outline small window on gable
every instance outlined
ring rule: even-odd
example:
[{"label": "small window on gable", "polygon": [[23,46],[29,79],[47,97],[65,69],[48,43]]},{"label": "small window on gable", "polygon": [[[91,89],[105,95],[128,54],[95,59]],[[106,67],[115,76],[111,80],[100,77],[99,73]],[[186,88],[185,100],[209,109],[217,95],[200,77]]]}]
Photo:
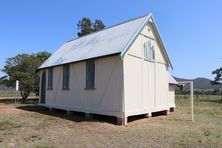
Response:
[{"label": "small window on gable", "polygon": [[95,60],[88,60],[90,61],[86,61],[86,89],[94,89],[95,87]]},{"label": "small window on gable", "polygon": [[49,68],[48,71],[48,89],[51,90],[53,89],[53,68]]},{"label": "small window on gable", "polygon": [[66,65],[64,65],[63,68],[63,90],[68,90],[69,88],[69,81],[70,67],[69,66],[71,65],[68,64]]},{"label": "small window on gable", "polygon": [[155,55],[154,46],[151,45],[151,41],[146,41],[144,44],[144,58],[148,60],[155,60]]},{"label": "small window on gable", "polygon": [[151,31],[149,27],[148,30],[149,33]]}]

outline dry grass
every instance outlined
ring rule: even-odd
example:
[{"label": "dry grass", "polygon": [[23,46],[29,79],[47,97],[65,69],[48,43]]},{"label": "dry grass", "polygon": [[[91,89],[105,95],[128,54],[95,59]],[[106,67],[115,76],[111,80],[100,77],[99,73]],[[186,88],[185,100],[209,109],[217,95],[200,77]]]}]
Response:
[{"label": "dry grass", "polygon": [[168,116],[161,116],[137,121],[132,123],[127,127],[117,126],[111,123],[104,122],[104,120],[92,119],[94,120],[85,120],[84,116],[80,114],[76,114],[68,116],[62,113],[52,112],[34,106],[22,105],[17,106],[4,104],[0,105],[0,147],[221,147],[222,143],[222,102],[214,99],[210,99],[195,100],[195,121],[193,124],[190,120],[189,108],[189,100],[181,99],[177,99],[177,108],[176,112]]},{"label": "dry grass", "polygon": [[[20,92],[12,91],[0,91],[0,99],[5,98],[16,98],[21,97]],[[36,97],[34,93],[30,93],[29,97],[32,97],[30,98]]]}]

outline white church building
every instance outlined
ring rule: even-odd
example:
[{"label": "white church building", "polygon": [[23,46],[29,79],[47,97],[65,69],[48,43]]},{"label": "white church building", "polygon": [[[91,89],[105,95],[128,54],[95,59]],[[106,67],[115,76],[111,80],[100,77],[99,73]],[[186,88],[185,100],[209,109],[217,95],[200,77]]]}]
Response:
[{"label": "white church building", "polygon": [[64,109],[62,110],[83,112],[87,115],[94,114],[98,114],[111,116],[115,116],[120,124],[127,125],[127,120],[128,116],[141,115],[151,116],[153,112],[174,110],[175,106],[175,100],[174,89],[176,82],[168,71],[172,66],[166,50],[159,33],[152,14],[134,19],[109,27],[97,32],[66,42],[39,67],[40,81],[40,99],[39,104],[51,108]]}]

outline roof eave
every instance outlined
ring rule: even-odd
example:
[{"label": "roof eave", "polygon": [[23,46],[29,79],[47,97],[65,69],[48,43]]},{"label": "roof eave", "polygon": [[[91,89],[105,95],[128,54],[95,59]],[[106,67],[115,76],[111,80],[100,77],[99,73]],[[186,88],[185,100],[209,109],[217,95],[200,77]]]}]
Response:
[{"label": "roof eave", "polygon": [[148,22],[149,20],[152,16],[152,15],[153,14],[149,13],[146,18],[142,25],[137,31],[131,39],[127,44],[124,49],[121,53],[121,57],[122,59],[126,56],[125,55],[131,46],[139,35],[140,33],[144,28]]},{"label": "roof eave", "polygon": [[169,57],[166,51],[166,50],[163,40],[161,38],[160,32],[158,30],[157,26],[155,22],[155,20],[152,16],[151,18],[153,22],[153,26],[158,38],[158,40],[159,40],[164,52],[164,54],[167,59],[169,65],[173,70],[173,67]]},{"label": "roof eave", "polygon": [[94,59],[98,59],[108,57],[120,55],[121,52],[115,52],[117,53],[113,53],[108,55],[104,55],[96,57],[94,57],[86,59],[79,60],[65,63],[61,64],[59,64],[48,66],[41,67],[41,65],[37,70],[37,72],[44,69],[55,67],[61,66],[69,64],[72,64],[85,61]]}]

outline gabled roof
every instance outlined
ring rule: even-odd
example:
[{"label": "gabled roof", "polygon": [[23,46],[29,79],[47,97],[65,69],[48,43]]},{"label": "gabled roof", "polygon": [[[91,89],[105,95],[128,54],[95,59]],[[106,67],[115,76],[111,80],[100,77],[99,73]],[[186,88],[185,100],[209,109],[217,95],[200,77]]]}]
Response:
[{"label": "gabled roof", "polygon": [[[125,54],[136,38],[148,22],[148,21],[153,18],[151,14],[144,16],[134,19],[112,26],[100,31],[69,41],[64,44],[42,64],[39,68],[39,69],[66,64],[89,59],[101,57],[109,55],[121,53],[121,56],[123,59]],[[168,64],[171,65],[170,61],[165,51],[164,50],[165,55],[167,58]],[[162,41],[160,43],[163,45]],[[158,35],[158,39],[159,37],[159,33]]]}]

